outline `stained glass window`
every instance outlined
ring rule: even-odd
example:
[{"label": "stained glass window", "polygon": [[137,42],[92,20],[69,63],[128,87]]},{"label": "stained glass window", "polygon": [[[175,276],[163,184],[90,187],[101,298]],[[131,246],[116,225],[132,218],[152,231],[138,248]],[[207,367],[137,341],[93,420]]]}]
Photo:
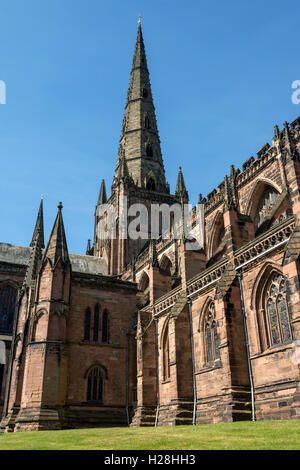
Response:
[{"label": "stained glass window", "polygon": [[266,292],[266,308],[268,320],[269,332],[269,341],[270,345],[276,345],[291,340],[292,338],[286,298],[285,283],[283,276],[278,274],[274,274],[270,282],[269,287]]},{"label": "stained glass window", "polygon": [[103,403],[104,387],[104,375],[103,370],[99,367],[93,367],[88,376],[87,391],[87,401],[96,401],[102,403]]},{"label": "stained glass window", "polygon": [[211,365],[214,361],[220,357],[219,346],[219,338],[217,332],[217,327],[215,319],[215,305],[212,301],[206,314],[205,332],[206,344],[206,362]]},{"label": "stained glass window", "polygon": [[289,321],[288,314],[284,297],[281,295],[279,295],[277,301],[277,305],[279,317],[280,321],[281,321],[282,339],[284,341],[291,339],[291,335]]},{"label": "stained glass window", "polygon": [[0,289],[0,334],[4,334],[11,335],[13,330],[13,325],[15,308],[17,291],[9,285]]},{"label": "stained glass window", "polygon": [[275,299],[269,299],[268,302],[268,310],[270,327],[270,331],[272,339],[272,343],[275,344],[280,343],[280,336],[278,323],[277,319],[276,304],[274,300]]},{"label": "stained glass window", "polygon": [[215,353],[215,359],[219,359],[220,357],[219,343],[219,339],[217,331],[216,325],[215,323],[213,330],[214,337]]},{"label": "stained glass window", "polygon": [[207,350],[207,359],[209,363],[213,362],[213,353],[211,329],[211,325],[209,323],[206,327],[206,332]]},{"label": "stained glass window", "polygon": [[164,333],[163,350],[163,379],[166,380],[170,378],[170,369],[169,350],[169,337],[168,324],[167,326]]}]

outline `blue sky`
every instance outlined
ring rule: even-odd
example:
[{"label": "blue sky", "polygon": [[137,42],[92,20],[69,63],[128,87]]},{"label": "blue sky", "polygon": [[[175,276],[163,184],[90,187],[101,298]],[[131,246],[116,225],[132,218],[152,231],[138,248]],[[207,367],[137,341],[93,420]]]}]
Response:
[{"label": "blue sky", "polygon": [[233,163],[237,168],[273,137],[273,125],[293,121],[300,113],[300,105],[291,104],[292,82],[300,79],[299,42],[300,3],[292,0],[285,2],[274,0],[228,1],[126,0],[1,0],[0,55],[0,79],[5,81],[7,88],[7,103],[0,106],[0,156],[1,160],[0,217],[1,222],[0,241],[24,245],[30,242],[41,195],[44,194],[45,234],[48,238],[55,216],[58,202],[63,200],[65,228],[70,252],[85,253],[87,239],[93,235],[93,215],[101,181],[104,177],[109,192],[116,163],[121,126],[136,36],[138,14],[142,15],[144,38],[167,178],[174,193],[178,169],[181,164],[191,200],[195,204],[200,192],[205,195],[221,182]]}]

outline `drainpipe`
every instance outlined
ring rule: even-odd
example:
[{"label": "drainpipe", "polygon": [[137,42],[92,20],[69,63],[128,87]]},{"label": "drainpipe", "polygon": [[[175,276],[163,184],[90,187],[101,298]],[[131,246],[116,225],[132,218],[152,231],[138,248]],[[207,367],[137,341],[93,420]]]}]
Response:
[{"label": "drainpipe", "polygon": [[127,423],[128,427],[130,425],[129,410],[129,395],[128,391],[129,383],[129,330],[127,330],[126,335],[126,413]]},{"label": "drainpipe", "polygon": [[245,337],[246,355],[247,353],[248,370],[250,383],[251,395],[251,405],[252,417],[252,421],[256,421],[255,412],[255,400],[254,389],[252,369],[250,357],[249,346],[249,341],[247,328],[246,315],[244,300],[243,292],[242,279],[242,273],[236,268],[237,272],[237,276],[239,284],[241,301],[241,306],[243,322],[244,332]]},{"label": "drainpipe", "polygon": [[160,405],[159,396],[159,372],[158,347],[158,318],[154,316],[155,325],[156,348],[155,346],[156,353],[156,410],[155,423],[155,427],[157,427],[158,423],[159,409]]},{"label": "drainpipe", "polygon": [[197,398],[196,382],[195,371],[194,348],[193,328],[192,319],[192,313],[191,311],[192,303],[190,299],[188,299],[187,304],[188,304],[189,316],[190,335],[191,347],[191,354],[192,368],[193,388],[193,419],[192,424],[195,425],[196,423],[196,418]]}]

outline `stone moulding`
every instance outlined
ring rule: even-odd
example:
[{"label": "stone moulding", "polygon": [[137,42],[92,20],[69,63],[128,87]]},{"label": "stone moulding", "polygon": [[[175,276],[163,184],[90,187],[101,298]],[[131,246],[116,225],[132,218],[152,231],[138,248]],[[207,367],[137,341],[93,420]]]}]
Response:
[{"label": "stone moulding", "polygon": [[290,217],[275,227],[272,227],[269,231],[258,237],[254,240],[246,245],[235,253],[235,264],[236,268],[241,268],[244,264],[253,260],[257,257],[266,254],[280,246],[286,243],[289,239],[292,233],[295,226],[295,221],[294,217]]}]

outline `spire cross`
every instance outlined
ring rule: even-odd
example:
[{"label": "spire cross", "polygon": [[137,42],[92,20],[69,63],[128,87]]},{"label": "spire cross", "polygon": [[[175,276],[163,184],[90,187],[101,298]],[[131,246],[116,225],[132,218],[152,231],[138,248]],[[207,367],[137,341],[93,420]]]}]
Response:
[{"label": "spire cross", "polygon": [[138,23],[140,26],[142,22],[141,21],[142,16],[140,14],[139,17],[137,18],[139,18]]}]

